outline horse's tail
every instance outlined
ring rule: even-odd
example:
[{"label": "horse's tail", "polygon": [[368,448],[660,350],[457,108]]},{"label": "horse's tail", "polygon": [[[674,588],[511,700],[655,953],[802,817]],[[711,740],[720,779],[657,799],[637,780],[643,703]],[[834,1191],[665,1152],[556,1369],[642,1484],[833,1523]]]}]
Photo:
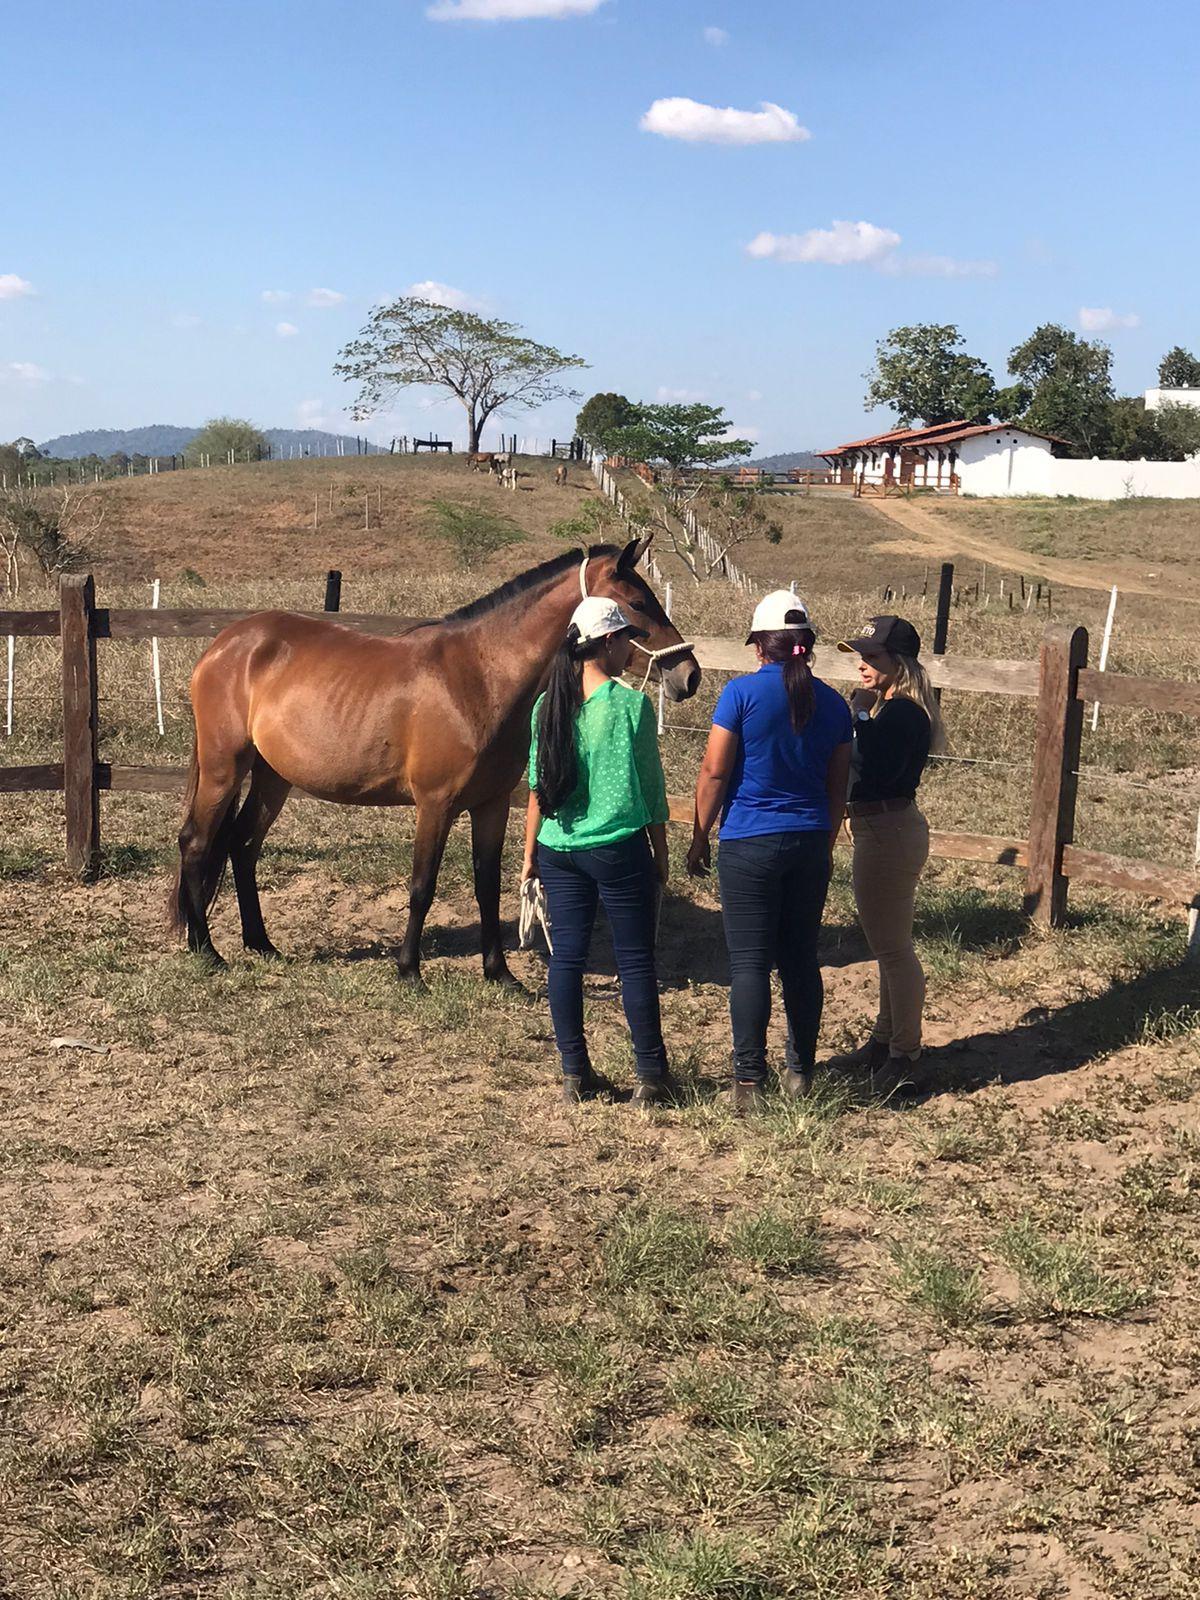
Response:
[{"label": "horse's tail", "polygon": [[[197,747],[194,741],[189,773],[184,795],[184,819],[180,837],[180,859],[169,889],[167,904],[168,929],[180,935],[188,929],[189,892],[183,878],[183,858],[199,783],[200,771]],[[198,909],[207,914],[220,889],[228,862],[239,800],[235,793],[214,835],[203,862],[202,895],[203,904]]]}]

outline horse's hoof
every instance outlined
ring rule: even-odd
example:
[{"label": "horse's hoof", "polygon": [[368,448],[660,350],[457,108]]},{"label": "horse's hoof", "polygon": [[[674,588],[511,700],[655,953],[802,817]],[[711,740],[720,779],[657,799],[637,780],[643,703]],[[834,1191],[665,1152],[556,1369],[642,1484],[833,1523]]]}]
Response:
[{"label": "horse's hoof", "polygon": [[424,991],[427,986],[418,967],[409,968],[397,966],[396,975],[399,982],[403,987],[416,991]]},{"label": "horse's hoof", "polygon": [[256,955],[265,961],[286,962],[289,958],[268,941],[265,945],[252,945],[248,944],[244,947],[248,954]]},{"label": "horse's hoof", "polygon": [[494,972],[483,972],[486,981],[497,986],[507,993],[526,998],[530,997],[531,991],[506,967]]},{"label": "horse's hoof", "polygon": [[210,949],[192,952],[201,971],[206,975],[211,975],[227,969],[227,962],[216,950]]}]

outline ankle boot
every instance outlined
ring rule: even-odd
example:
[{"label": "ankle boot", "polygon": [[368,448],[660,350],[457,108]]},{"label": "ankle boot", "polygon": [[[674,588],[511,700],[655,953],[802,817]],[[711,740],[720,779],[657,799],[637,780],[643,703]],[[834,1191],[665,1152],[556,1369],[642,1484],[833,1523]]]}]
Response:
[{"label": "ankle boot", "polygon": [[765,1109],[767,1102],[765,1086],[758,1081],[744,1081],[735,1079],[732,1092],[732,1108],[735,1115],[742,1116],[760,1112]]}]

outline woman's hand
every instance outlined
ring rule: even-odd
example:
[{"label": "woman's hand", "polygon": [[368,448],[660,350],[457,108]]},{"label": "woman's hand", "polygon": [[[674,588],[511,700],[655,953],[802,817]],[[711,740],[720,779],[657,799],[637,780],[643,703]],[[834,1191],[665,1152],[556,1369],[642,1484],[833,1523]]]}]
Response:
[{"label": "woman's hand", "polygon": [[523,864],[521,878],[522,883],[531,880],[537,880],[540,876],[535,857],[525,857]]},{"label": "woman's hand", "polygon": [[654,860],[654,866],[659,886],[665,888],[668,882],[670,869],[669,856],[665,851],[661,854],[655,851]]},{"label": "woman's hand", "polygon": [[856,713],[860,711],[871,711],[875,705],[878,698],[877,691],[864,687],[860,687],[853,692],[850,701],[851,710]]},{"label": "woman's hand", "polygon": [[687,861],[688,876],[700,878],[707,876],[711,868],[711,849],[708,837],[703,835],[695,835],[688,850]]}]

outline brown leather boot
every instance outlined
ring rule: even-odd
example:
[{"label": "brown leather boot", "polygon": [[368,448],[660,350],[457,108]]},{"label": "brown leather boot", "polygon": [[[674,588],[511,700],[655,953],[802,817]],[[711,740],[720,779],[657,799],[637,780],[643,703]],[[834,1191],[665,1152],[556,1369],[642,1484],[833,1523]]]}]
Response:
[{"label": "brown leather boot", "polygon": [[793,1067],[788,1067],[785,1071],[781,1080],[781,1087],[785,1096],[792,1099],[804,1098],[812,1091],[812,1073]]},{"label": "brown leather boot", "polygon": [[631,1094],[631,1104],[645,1108],[657,1106],[676,1104],[679,1097],[678,1086],[667,1074],[657,1078],[639,1078]]},{"label": "brown leather boot", "polygon": [[766,1108],[767,1098],[765,1086],[758,1081],[744,1081],[735,1079],[732,1092],[732,1108],[735,1115],[742,1116],[761,1112]]},{"label": "brown leather boot", "polygon": [[565,1105],[576,1105],[592,1099],[611,1087],[609,1081],[590,1070],[582,1074],[564,1074],[562,1082],[562,1100]]},{"label": "brown leather boot", "polygon": [[830,1058],[826,1065],[829,1071],[846,1074],[873,1074],[888,1064],[889,1046],[887,1041],[878,1039],[872,1036],[855,1051]]}]

